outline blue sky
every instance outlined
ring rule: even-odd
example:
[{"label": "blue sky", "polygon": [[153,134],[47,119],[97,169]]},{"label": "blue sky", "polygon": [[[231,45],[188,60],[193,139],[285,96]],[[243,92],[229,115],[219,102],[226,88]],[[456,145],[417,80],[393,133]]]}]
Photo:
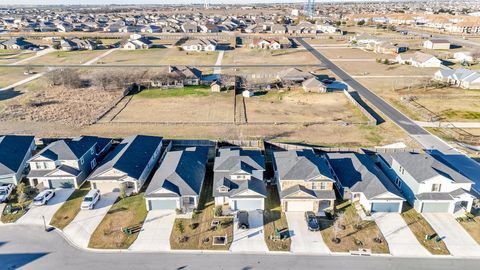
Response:
[{"label": "blue sky", "polygon": [[[76,5],[81,4],[85,5],[90,4],[173,4],[171,3],[181,4],[204,3],[204,0],[0,0],[0,5],[16,5],[20,4],[27,5],[38,5],[61,4],[65,4]],[[295,2],[299,3],[306,2],[306,0],[209,0],[209,3],[235,3],[242,4],[255,2],[268,3],[290,3]],[[329,2],[338,1],[336,2],[347,1],[345,0],[329,0]],[[325,2],[328,0],[318,0],[315,2]],[[352,0],[355,1],[362,1],[360,0]]]}]

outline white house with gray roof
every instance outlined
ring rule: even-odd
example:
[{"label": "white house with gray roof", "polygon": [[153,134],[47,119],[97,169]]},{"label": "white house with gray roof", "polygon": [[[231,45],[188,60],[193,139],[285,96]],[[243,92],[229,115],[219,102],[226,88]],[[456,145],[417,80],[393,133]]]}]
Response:
[{"label": "white house with gray roof", "polygon": [[470,212],[475,196],[470,192],[473,182],[469,179],[435,158],[428,154],[424,154],[408,152],[400,153],[383,153],[378,155],[378,161],[381,167],[404,195],[408,202],[420,213],[431,212],[453,213],[463,209]]},{"label": "white house with gray roof", "polygon": [[99,189],[102,193],[119,192],[123,184],[128,194],[133,193],[138,193],[152,171],[160,156],[162,145],[162,137],[139,135],[134,135],[126,138],[107,155],[100,166],[94,171],[88,179],[93,189]]},{"label": "white house with gray roof", "polygon": [[260,150],[243,149],[235,148],[225,148],[219,149],[214,164],[213,197],[215,198],[215,205],[218,206],[228,205],[230,209],[234,211],[239,210],[245,210],[247,211],[260,209],[264,210],[264,200],[267,194],[266,187],[264,180],[265,164],[264,157]]},{"label": "white house with gray roof", "polygon": [[33,136],[24,136],[7,135],[3,136],[0,136],[0,184],[11,184],[18,185],[22,179],[28,166],[27,160],[31,158],[32,152],[36,147]]},{"label": "white house with gray roof", "polygon": [[403,204],[405,200],[400,192],[382,171],[377,167],[372,159],[365,154],[355,153],[328,153],[327,155],[335,180],[335,185],[343,199],[351,199],[354,203],[358,202],[367,212],[402,212]]},{"label": "white house with gray roof", "polygon": [[97,165],[99,161],[110,148],[112,141],[111,139],[102,138],[91,136],[83,136],[69,140],[59,140],[51,143],[35,155],[28,161],[30,166],[30,171],[27,176],[31,185],[35,186],[42,183],[44,188],[79,188],[85,181],[89,174]]},{"label": "white house with gray roof", "polygon": [[434,79],[440,81],[445,82],[458,87],[465,89],[480,89],[480,73],[476,71],[471,70],[467,69],[462,68],[458,69],[442,69],[437,71],[434,75]]},{"label": "white house with gray roof", "polygon": [[144,196],[146,200],[147,210],[170,210],[181,209],[185,211],[190,211],[197,207],[205,176],[206,170],[206,165],[208,158],[208,147],[191,147],[178,151],[171,151],[166,154],[147,188]]},{"label": "white house with gray roof", "polygon": [[302,151],[286,151],[274,152],[273,164],[274,168],[275,178],[283,211],[298,212],[312,211],[320,215],[324,214],[324,210],[333,209],[334,202],[336,197],[333,188],[334,178],[325,158],[317,156],[310,148]]}]

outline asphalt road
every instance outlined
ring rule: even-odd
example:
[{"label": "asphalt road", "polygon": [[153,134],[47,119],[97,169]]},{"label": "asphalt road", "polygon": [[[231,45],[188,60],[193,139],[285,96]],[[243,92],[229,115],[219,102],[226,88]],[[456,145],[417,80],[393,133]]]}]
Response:
[{"label": "asphalt road", "polygon": [[480,194],[480,164],[472,159],[461,153],[437,137],[431,134],[376,95],[353,78],[317,50],[315,49],[301,38],[297,38],[297,41],[309,51],[329,69],[352,88],[356,90],[358,93],[389,118],[403,129],[413,138],[428,151],[442,159],[474,182],[473,188]]},{"label": "asphalt road", "polygon": [[253,254],[207,253],[209,254],[175,253],[113,253],[107,252],[97,253],[75,249],[66,242],[56,231],[44,232],[40,227],[13,225],[0,226],[0,269],[4,270],[11,269],[76,269],[80,270],[91,269],[114,269],[118,270],[153,269],[272,269],[335,269],[376,270],[413,269],[417,270],[428,269],[442,270],[451,269],[475,269],[480,260],[443,258],[396,258],[389,256],[360,257],[356,256],[302,256],[286,254],[275,255]]}]

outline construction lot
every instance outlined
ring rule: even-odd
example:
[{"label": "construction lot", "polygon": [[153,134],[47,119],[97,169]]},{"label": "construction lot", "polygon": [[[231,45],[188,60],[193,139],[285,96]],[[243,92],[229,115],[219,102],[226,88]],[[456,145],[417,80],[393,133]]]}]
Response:
[{"label": "construction lot", "polygon": [[151,65],[157,64],[172,65],[214,65],[218,56],[218,52],[190,52],[182,51],[175,47],[171,48],[156,48],[141,50],[118,50],[97,62],[96,64],[108,64],[112,65],[133,64],[142,65],[140,64]]}]

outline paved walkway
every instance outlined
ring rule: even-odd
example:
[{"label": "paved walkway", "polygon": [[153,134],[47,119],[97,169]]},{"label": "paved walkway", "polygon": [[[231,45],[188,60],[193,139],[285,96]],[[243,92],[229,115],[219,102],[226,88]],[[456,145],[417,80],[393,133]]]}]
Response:
[{"label": "paved walkway", "polygon": [[391,254],[395,256],[424,257],[431,254],[421,245],[399,213],[374,213],[372,216],[387,241]]},{"label": "paved walkway", "polygon": [[44,226],[44,219],[47,226],[48,226],[52,218],[57,211],[70,196],[73,193],[74,189],[57,189],[55,192],[55,196],[49,201],[47,205],[39,206],[34,206],[32,205],[28,212],[23,215],[16,223],[21,224],[28,224],[35,225]]},{"label": "paved walkway", "polygon": [[70,224],[65,227],[64,232],[69,239],[77,245],[87,249],[90,238],[92,234],[95,230],[116,200],[118,196],[118,193],[109,193],[107,194],[102,194],[101,200],[97,204],[94,209],[90,210],[81,210]]},{"label": "paved walkway", "polygon": [[262,211],[249,211],[249,222],[250,228],[246,230],[238,229],[238,220],[235,216],[233,227],[233,241],[229,249],[234,252],[267,252],[268,248],[265,242],[264,238],[263,215]]},{"label": "paved walkway", "polygon": [[117,50],[117,48],[113,48],[94,58],[82,64],[82,65],[86,66],[94,64],[100,60],[113,52]]},{"label": "paved walkway", "polygon": [[22,80],[12,84],[3,88],[0,88],[0,91],[5,91],[10,89],[14,89],[14,88],[30,82],[39,78],[46,74],[46,72],[41,72]]},{"label": "paved walkway", "polygon": [[288,224],[291,240],[291,246],[290,250],[294,253],[313,254],[329,254],[330,252],[324,241],[320,232],[319,231],[315,232],[309,231],[307,225],[304,215],[304,212],[285,212]]},{"label": "paved walkway", "polygon": [[174,223],[176,215],[175,211],[167,210],[155,210],[153,211],[149,211],[146,218],[141,230],[137,238],[134,243],[130,246],[129,250],[136,251],[167,251],[171,250],[170,243],[170,237]]},{"label": "paved walkway", "polygon": [[455,256],[464,257],[480,257],[480,246],[465,230],[461,225],[457,222],[452,214],[444,213],[424,213],[422,214],[429,223],[437,233],[442,238],[451,254]]},{"label": "paved walkway", "polygon": [[215,65],[214,69],[213,74],[221,74],[222,68],[221,66],[224,55],[224,52],[226,51],[220,50]]},{"label": "paved walkway", "polygon": [[429,122],[419,121],[415,121],[415,123],[423,127],[427,127],[446,128],[480,128],[480,122]]}]

